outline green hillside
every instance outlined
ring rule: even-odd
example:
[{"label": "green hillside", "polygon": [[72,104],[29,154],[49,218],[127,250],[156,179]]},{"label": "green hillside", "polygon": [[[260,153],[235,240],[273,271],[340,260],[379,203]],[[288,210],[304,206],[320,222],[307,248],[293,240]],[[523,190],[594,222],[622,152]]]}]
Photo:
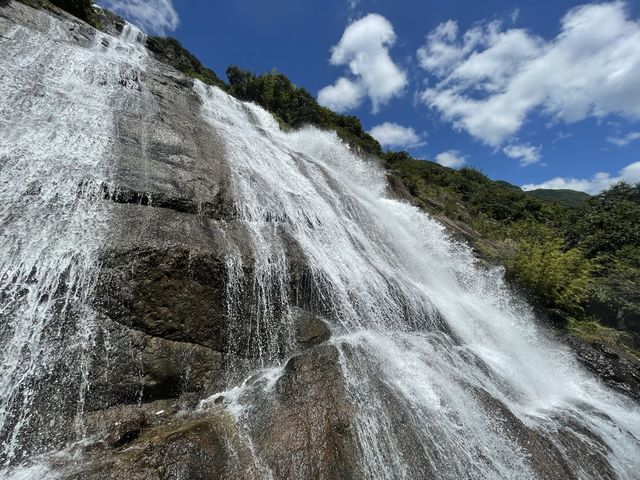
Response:
[{"label": "green hillside", "polygon": [[543,200],[554,202],[573,208],[581,207],[590,196],[589,194],[579,191],[564,189],[537,189],[528,191],[527,193]]}]

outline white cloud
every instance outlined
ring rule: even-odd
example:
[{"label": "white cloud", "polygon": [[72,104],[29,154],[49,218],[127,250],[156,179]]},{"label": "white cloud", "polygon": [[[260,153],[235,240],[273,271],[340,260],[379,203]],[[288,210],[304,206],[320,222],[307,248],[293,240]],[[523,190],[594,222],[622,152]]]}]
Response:
[{"label": "white cloud", "polygon": [[439,111],[443,118],[489,145],[498,147],[518,131],[532,112],[540,111],[556,120],[572,123],[590,116],[600,118],[610,115],[620,115],[634,119],[640,118],[640,23],[629,18],[626,5],[620,2],[585,5],[569,10],[562,20],[560,32],[553,40],[547,41],[523,29],[503,29],[499,21],[477,25],[460,36],[456,22],[449,21],[442,24],[427,36],[426,45],[418,50],[417,55],[421,66],[435,77],[436,83],[422,92],[421,99],[427,105]]},{"label": "white cloud", "polygon": [[408,127],[404,127],[395,123],[385,122],[372,128],[369,134],[375,138],[382,146],[391,146],[403,148],[413,148],[424,145],[427,143],[417,134],[413,128]]},{"label": "white cloud", "polygon": [[511,158],[519,159],[521,166],[526,166],[540,161],[541,157],[540,153],[541,147],[536,147],[529,144],[517,144],[513,143],[504,147],[502,150],[504,154]]},{"label": "white cloud", "polygon": [[625,181],[629,183],[635,183],[640,182],[640,161],[631,164],[622,169],[617,176],[613,176],[605,172],[598,172],[590,179],[582,179],[557,177],[544,182],[540,184],[528,184],[522,186],[523,190],[530,190],[542,188],[547,189],[569,189],[583,191],[592,194],[597,193],[620,181]]},{"label": "white cloud", "polygon": [[138,26],[147,33],[152,34],[165,34],[176,29],[179,23],[179,17],[175,10],[171,0],[102,0],[97,2],[102,6],[122,16],[132,23]]},{"label": "white cloud", "polygon": [[631,132],[621,137],[608,137],[607,139],[609,142],[621,147],[627,145],[632,142],[640,139],[640,132]]},{"label": "white cloud", "polygon": [[355,9],[360,2],[360,0],[347,0],[348,6],[351,9]]},{"label": "white cloud", "polygon": [[[407,83],[406,73],[396,66],[389,55],[389,48],[394,44],[396,37],[391,23],[381,15],[370,14],[350,24],[345,30],[339,43],[333,47],[330,62],[335,66],[343,65],[348,66],[349,71],[356,79],[348,81],[355,85],[370,98],[374,113],[392,98],[402,94]],[[336,101],[338,84],[343,79],[339,79],[335,85],[323,88],[319,93],[319,102],[326,106],[331,106],[323,101],[330,97],[336,105],[346,104],[354,105],[343,109],[352,108],[360,103]]]},{"label": "white cloud", "polygon": [[343,112],[355,108],[361,104],[363,97],[366,93],[361,85],[346,78],[342,77],[337,80],[335,84],[325,87],[318,92],[318,100],[320,104],[329,108],[337,112]]},{"label": "white cloud", "polygon": [[475,45],[470,42],[465,42],[460,48],[454,44],[458,34],[458,27],[457,22],[450,20],[441,24],[432,32],[427,37],[427,44],[417,50],[417,54],[420,65],[427,70],[433,70],[437,74],[445,72],[449,67],[457,62],[465,56]]},{"label": "white cloud", "polygon": [[462,155],[456,150],[450,150],[436,155],[435,159],[437,163],[444,166],[456,169],[462,167],[466,162],[466,157]]}]

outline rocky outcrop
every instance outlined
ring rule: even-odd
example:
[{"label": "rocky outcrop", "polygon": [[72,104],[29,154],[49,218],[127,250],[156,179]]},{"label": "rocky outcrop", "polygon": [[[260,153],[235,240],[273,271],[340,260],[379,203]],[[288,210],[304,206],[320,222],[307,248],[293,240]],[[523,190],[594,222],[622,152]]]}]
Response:
[{"label": "rocky outcrop", "polygon": [[[515,416],[503,403],[492,397],[485,391],[478,391],[477,394],[487,408],[493,411],[502,420],[501,427],[515,447],[525,452],[528,464],[536,478],[547,480],[576,480],[581,477],[575,472],[581,470],[590,478],[614,479],[615,475],[608,463],[604,454],[584,454],[588,451],[589,433],[580,428],[564,428],[560,431],[554,433],[553,440],[528,426]],[[582,463],[583,467],[575,468]],[[567,462],[567,458],[571,458],[571,462]],[[571,452],[568,457],[565,452]]]},{"label": "rocky outcrop", "polygon": [[576,354],[576,358],[589,370],[595,374],[605,383],[614,389],[640,402],[640,365],[636,362],[630,360],[622,353],[606,345],[596,342],[589,342],[579,337],[568,335],[564,340],[573,350]]},{"label": "rocky outcrop", "polygon": [[250,402],[252,406],[250,422],[233,418],[224,405],[231,401],[221,396],[197,410],[193,399],[162,400],[136,405],[114,407],[88,414],[88,432],[93,441],[85,449],[90,460],[78,466],[62,466],[66,479],[146,479],[184,478],[203,479],[254,479],[267,472],[275,479],[308,478],[332,480],[339,478],[360,478],[356,445],[351,423],[355,411],[344,384],[335,347],[318,346],[290,359],[275,384],[266,388],[257,377],[246,385],[246,396],[238,400]]},{"label": "rocky outcrop", "polygon": [[336,348],[332,346],[319,346],[289,360],[286,365],[282,376],[274,386],[273,395],[264,405],[264,409],[253,424],[254,441],[261,457],[273,473],[275,478],[310,478],[327,480],[341,478],[356,478],[359,470],[355,434],[351,427],[355,412],[343,380]]}]

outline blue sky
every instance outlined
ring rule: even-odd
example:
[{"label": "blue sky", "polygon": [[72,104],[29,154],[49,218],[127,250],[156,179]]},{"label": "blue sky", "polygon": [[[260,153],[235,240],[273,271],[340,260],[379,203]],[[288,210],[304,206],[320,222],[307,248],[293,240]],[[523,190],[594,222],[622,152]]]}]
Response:
[{"label": "blue sky", "polygon": [[214,1],[210,0],[104,0],[100,3],[117,11],[149,32],[172,35],[223,78],[226,67],[232,64],[260,73],[277,69],[332,108],[359,117],[366,129],[392,150],[408,149],[412,155],[456,167],[468,165],[481,169],[491,177],[530,187],[573,188],[594,193],[619,179],[640,182],[640,2],[589,3],[569,1],[509,2],[494,0],[473,1],[379,0],[261,0]]}]

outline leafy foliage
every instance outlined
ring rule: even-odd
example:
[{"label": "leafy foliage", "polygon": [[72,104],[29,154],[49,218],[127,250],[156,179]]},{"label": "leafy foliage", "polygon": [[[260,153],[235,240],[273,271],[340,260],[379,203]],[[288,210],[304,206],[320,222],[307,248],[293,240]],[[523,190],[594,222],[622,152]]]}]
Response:
[{"label": "leafy foliage", "polygon": [[443,205],[442,211],[453,218],[471,222],[475,219],[482,218],[498,226],[524,220],[530,220],[547,224],[558,224],[566,212],[566,208],[531,197],[520,189],[505,182],[492,181],[484,173],[472,168],[464,168],[457,171],[430,161],[412,159],[407,152],[386,152],[385,157],[386,165],[392,175],[396,176],[418,200],[420,205],[431,211],[438,202]]},{"label": "leafy foliage", "polygon": [[640,245],[640,183],[634,186],[621,182],[587,201],[586,205],[572,215],[567,234],[570,243],[580,245],[590,257],[607,252],[615,252],[627,245]]},{"label": "leafy foliage", "polygon": [[640,332],[640,183],[633,185],[621,182],[587,201],[585,205],[571,216],[567,229],[567,245],[579,247],[598,267],[594,275],[592,292],[588,302],[588,311],[609,325]]},{"label": "leafy foliage", "polygon": [[[640,239],[640,184],[632,185],[620,183],[589,199],[581,208],[568,213],[565,223],[542,234],[538,225],[524,223],[513,227],[509,234],[519,240],[517,261],[506,263],[512,275],[528,288],[532,293],[545,302],[575,314],[583,311],[585,317],[591,315],[608,325],[640,333]],[[558,278],[555,272],[567,269],[566,258],[572,258],[575,263],[570,278],[564,278],[570,290],[564,293],[553,287]],[[583,278],[587,272],[588,279]],[[541,287],[541,283],[549,284]]]},{"label": "leafy foliage", "polygon": [[598,256],[594,259],[600,267],[598,274],[595,279],[595,284],[593,294],[593,300],[616,307],[623,312],[628,312],[640,318],[640,246],[626,245],[614,254],[607,254]]},{"label": "leafy foliage", "polygon": [[591,276],[595,269],[594,263],[585,258],[580,248],[564,249],[564,239],[556,235],[558,233],[546,226],[524,221],[513,226],[511,235],[519,241],[515,258],[507,260],[506,265],[511,276],[545,307],[559,309],[574,314],[582,313],[593,281]]}]

